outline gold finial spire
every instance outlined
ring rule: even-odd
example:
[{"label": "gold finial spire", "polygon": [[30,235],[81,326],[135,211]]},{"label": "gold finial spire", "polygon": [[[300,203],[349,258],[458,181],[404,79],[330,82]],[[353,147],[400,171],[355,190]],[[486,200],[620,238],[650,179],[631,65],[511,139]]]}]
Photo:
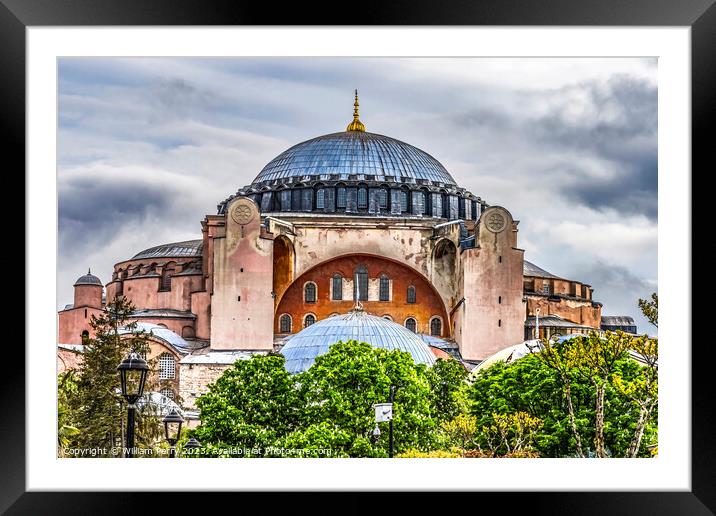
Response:
[{"label": "gold finial spire", "polygon": [[353,131],[364,132],[366,131],[365,126],[359,119],[359,109],[358,92],[356,88],[355,93],[354,110],[353,117],[353,121],[348,125],[346,130],[349,132]]}]

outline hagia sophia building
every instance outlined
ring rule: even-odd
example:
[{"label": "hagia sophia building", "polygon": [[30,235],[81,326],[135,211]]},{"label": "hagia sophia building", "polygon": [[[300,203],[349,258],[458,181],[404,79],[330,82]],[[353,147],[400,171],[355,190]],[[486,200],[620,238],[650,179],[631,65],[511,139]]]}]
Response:
[{"label": "hagia sophia building", "polygon": [[630,317],[603,317],[590,285],[555,275],[525,260],[518,241],[518,223],[507,208],[491,204],[460,186],[433,156],[400,140],[367,131],[359,117],[357,91],[353,119],[344,131],[320,136],[293,146],[273,159],[259,172],[254,181],[219,203],[217,213],[204,216],[197,240],[155,245],[115,264],[106,284],[89,272],[74,283],[74,302],[58,312],[58,370],[73,368],[80,362],[84,339],[91,338],[90,316],[100,313],[108,300],[120,295],[130,299],[136,308],[133,318],[150,335],[151,357],[158,357],[161,393],[191,411],[197,398],[230,365],[253,354],[279,350],[286,358],[286,368],[295,373],[306,369],[337,340],[357,339],[379,347],[409,351],[417,362],[432,364],[436,358],[454,357],[471,368],[502,349],[536,337],[537,326],[541,338],[609,328],[637,332]]}]

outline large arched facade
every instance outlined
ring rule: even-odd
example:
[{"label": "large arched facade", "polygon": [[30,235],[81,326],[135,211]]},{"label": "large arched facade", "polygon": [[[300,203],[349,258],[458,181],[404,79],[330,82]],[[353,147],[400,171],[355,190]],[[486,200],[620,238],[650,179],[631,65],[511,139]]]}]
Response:
[{"label": "large arched facade", "polygon": [[[322,320],[336,313],[347,313],[354,305],[354,298],[357,294],[366,312],[381,316],[389,316],[395,321],[404,321],[411,318],[415,320],[417,333],[430,333],[430,319],[437,317],[444,321],[448,320],[446,308],[438,293],[426,278],[410,267],[385,257],[366,254],[350,254],[331,259],[311,268],[291,283],[278,303],[274,325],[274,333],[281,334],[280,316],[288,314],[293,321],[303,321],[307,314],[313,314],[317,320]],[[305,289],[310,288],[308,297]],[[313,298],[313,284],[316,294]]]}]

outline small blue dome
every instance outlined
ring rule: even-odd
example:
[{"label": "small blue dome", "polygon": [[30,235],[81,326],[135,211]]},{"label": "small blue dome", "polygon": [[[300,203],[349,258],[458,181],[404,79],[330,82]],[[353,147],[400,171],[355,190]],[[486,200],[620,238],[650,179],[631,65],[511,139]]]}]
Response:
[{"label": "small blue dome", "polygon": [[396,349],[411,353],[414,362],[429,365],[435,364],[435,357],[421,337],[402,326],[389,320],[368,314],[362,310],[352,310],[346,314],[333,316],[315,323],[292,336],[281,350],[286,360],[285,367],[289,373],[298,373],[309,369],[317,357],[328,352],[330,346],[340,341],[345,342],[352,340],[369,343],[375,348],[391,350]]},{"label": "small blue dome", "polygon": [[290,182],[303,181],[305,176],[329,176],[321,179],[348,179],[349,174],[361,174],[375,176],[375,181],[384,181],[386,176],[393,176],[396,182],[401,182],[401,178],[426,180],[447,185],[456,185],[455,181],[443,166],[434,158],[425,152],[411,145],[389,137],[373,133],[357,131],[347,131],[320,136],[298,144],[288,149],[268,163],[253,181],[255,185],[264,182],[290,178]]}]

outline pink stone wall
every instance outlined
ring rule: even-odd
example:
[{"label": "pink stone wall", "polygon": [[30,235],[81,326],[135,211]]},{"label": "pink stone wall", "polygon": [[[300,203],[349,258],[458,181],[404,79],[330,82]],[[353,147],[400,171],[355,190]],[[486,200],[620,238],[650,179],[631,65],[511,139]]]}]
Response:
[{"label": "pink stone wall", "polygon": [[[211,349],[273,349],[273,323],[274,301],[271,295],[273,279],[273,240],[262,237],[260,217],[256,203],[246,198],[237,198],[227,209],[225,237],[221,239],[219,230],[213,240],[214,257],[213,292],[211,306]],[[246,220],[241,224],[236,221]]]},{"label": "pink stone wall", "polygon": [[[516,225],[508,211],[500,207],[490,207],[483,213],[479,222],[478,248],[468,249],[461,253],[463,272],[463,283],[464,301],[454,314],[456,340],[459,345],[463,358],[470,360],[483,360],[503,348],[522,342],[524,334],[525,308],[523,301],[523,250],[516,248]],[[496,232],[490,231],[485,223],[494,212],[505,220],[504,230]]]},{"label": "pink stone wall", "polygon": [[74,308],[89,306],[87,307],[102,308],[102,299],[103,287],[100,285],[79,285],[74,287]]},{"label": "pink stone wall", "polygon": [[90,337],[95,337],[94,333],[89,323],[92,315],[98,316],[103,311],[100,309],[88,307],[83,307],[74,309],[64,310],[58,313],[58,343],[65,344],[82,344],[81,334],[84,330],[88,331]]}]

